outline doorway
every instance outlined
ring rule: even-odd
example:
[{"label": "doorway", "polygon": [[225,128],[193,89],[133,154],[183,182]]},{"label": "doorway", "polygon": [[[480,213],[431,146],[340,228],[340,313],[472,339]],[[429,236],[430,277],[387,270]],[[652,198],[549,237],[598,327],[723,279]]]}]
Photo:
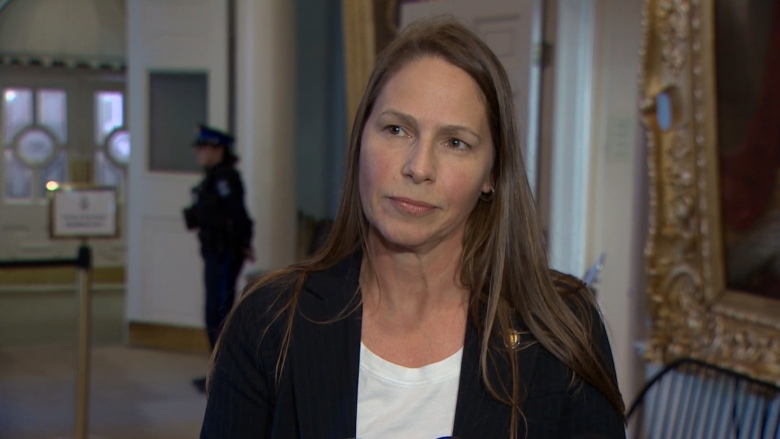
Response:
[{"label": "doorway", "polygon": [[71,257],[75,255],[78,242],[49,239],[47,186],[67,184],[89,184],[116,187],[118,192],[120,220],[120,238],[92,242],[95,267],[111,267],[123,277],[125,258],[125,241],[122,232],[125,228],[124,205],[127,188],[126,166],[129,161],[131,146],[127,123],[127,104],[124,72],[69,69],[64,67],[8,66],[0,69],[0,260],[14,260]]}]

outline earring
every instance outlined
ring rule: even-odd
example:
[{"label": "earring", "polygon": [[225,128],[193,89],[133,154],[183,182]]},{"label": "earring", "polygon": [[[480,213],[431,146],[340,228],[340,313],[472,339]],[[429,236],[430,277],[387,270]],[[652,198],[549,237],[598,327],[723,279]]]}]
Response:
[{"label": "earring", "polygon": [[495,188],[491,187],[489,192],[481,192],[480,196],[479,197],[481,201],[488,202],[492,201],[494,197],[495,193]]}]

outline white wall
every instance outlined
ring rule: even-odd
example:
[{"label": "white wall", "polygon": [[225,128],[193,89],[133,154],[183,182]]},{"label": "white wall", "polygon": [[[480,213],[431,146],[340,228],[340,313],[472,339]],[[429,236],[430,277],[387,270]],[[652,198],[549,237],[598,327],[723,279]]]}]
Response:
[{"label": "white wall", "polygon": [[225,128],[227,123],[227,4],[221,0],[183,1],[128,0],[128,63],[127,78],[131,140],[133,147],[129,166],[128,215],[127,303],[126,312],[128,320],[201,327],[203,323],[203,302],[202,269],[195,235],[186,231],[182,221],[181,209],[190,199],[190,189],[201,177],[198,173],[149,172],[149,124],[148,79],[149,71],[204,72],[208,75],[207,115],[209,124]]},{"label": "white wall", "polygon": [[551,265],[559,270],[579,276],[604,253],[607,259],[595,287],[610,337],[620,386],[626,404],[633,400],[644,377],[642,364],[634,347],[643,332],[644,316],[643,255],[646,210],[643,144],[639,141],[638,76],[642,0],[557,0],[557,29],[554,54],[554,88],[551,180],[549,245]]},{"label": "white wall", "polygon": [[245,269],[263,271],[281,268],[295,261],[297,223],[296,208],[295,145],[296,26],[294,1],[262,0],[237,0],[237,46],[236,61],[237,129],[236,136],[240,141],[241,168],[247,190],[247,206],[254,221],[254,245],[257,262]]},{"label": "white wall", "polygon": [[589,188],[593,195],[588,215],[587,248],[588,260],[595,260],[600,252],[606,253],[605,267],[597,287],[599,300],[609,328],[619,381],[626,402],[633,400],[644,377],[642,364],[635,349],[635,343],[643,333],[645,296],[643,254],[646,217],[645,196],[646,190],[643,146],[640,141],[638,98],[638,70],[640,66],[639,52],[641,37],[642,0],[598,0],[596,4],[594,81],[591,124],[593,153],[591,162]]},{"label": "white wall", "polygon": [[595,36],[595,0],[557,0],[553,68],[554,95],[551,113],[552,120],[550,182],[548,245],[551,266],[560,271],[582,277],[588,263],[586,251],[588,232],[587,214],[590,207],[591,192],[589,187],[590,173],[590,164],[593,154],[591,135],[593,128],[592,119]]}]

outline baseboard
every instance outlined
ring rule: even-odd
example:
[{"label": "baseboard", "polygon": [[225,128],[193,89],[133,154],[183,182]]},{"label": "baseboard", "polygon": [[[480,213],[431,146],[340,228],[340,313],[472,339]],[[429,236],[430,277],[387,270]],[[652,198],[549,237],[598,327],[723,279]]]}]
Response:
[{"label": "baseboard", "polygon": [[130,346],[152,348],[178,352],[210,354],[210,348],[205,329],[141,322],[134,322],[130,321],[128,327],[128,338]]}]

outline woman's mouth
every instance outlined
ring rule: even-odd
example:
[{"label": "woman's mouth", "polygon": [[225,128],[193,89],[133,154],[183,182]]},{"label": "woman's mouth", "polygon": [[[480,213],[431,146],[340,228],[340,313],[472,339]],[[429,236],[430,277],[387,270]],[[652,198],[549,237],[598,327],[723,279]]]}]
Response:
[{"label": "woman's mouth", "polygon": [[433,205],[419,201],[407,198],[399,197],[390,197],[390,199],[394,204],[400,211],[416,215],[428,213],[436,208]]}]

